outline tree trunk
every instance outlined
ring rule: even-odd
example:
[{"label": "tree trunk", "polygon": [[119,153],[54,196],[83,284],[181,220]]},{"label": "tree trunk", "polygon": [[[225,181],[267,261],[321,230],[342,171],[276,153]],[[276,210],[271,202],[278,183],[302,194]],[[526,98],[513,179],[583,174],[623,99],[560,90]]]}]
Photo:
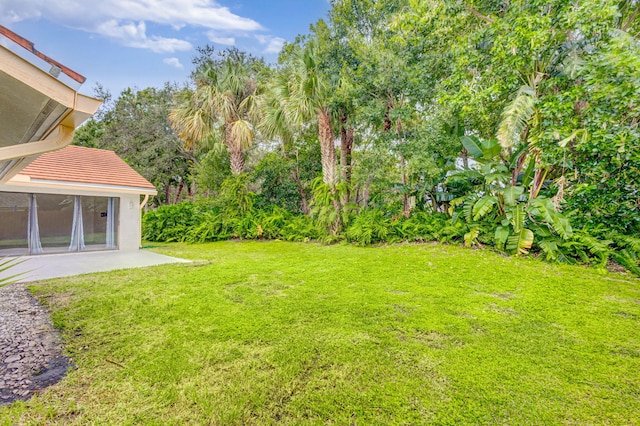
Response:
[{"label": "tree trunk", "polygon": [[390,102],[388,102],[386,106],[385,114],[384,117],[383,132],[388,132],[390,129],[391,131],[392,123],[390,119],[390,114],[391,106],[392,106]]},{"label": "tree trunk", "polygon": [[175,196],[173,204],[178,204],[179,202],[180,196],[184,187],[184,180],[182,179],[181,178],[175,195]]},{"label": "tree trunk", "polygon": [[343,203],[344,204],[348,203],[351,198],[351,176],[352,168],[351,161],[354,137],[354,129],[351,127],[347,128],[347,115],[343,114],[341,117],[341,127],[340,131],[341,135],[341,154],[340,158],[342,179],[346,184],[346,191]]},{"label": "tree trunk", "polygon": [[169,183],[168,182],[165,188],[165,203],[166,205],[170,205],[171,203],[171,197],[170,199],[171,191],[171,184]]},{"label": "tree trunk", "polygon": [[333,132],[332,132],[330,116],[328,108],[324,107],[318,111],[318,122],[319,140],[321,148],[321,158],[324,183],[329,185],[332,191],[335,192],[337,180],[336,170],[337,166]]},{"label": "tree trunk", "polygon": [[337,166],[336,153],[334,143],[334,137],[331,125],[330,113],[328,108],[324,107],[318,111],[318,123],[319,139],[321,147],[321,158],[323,173],[323,182],[328,185],[333,196],[332,204],[338,214],[338,218],[330,227],[330,232],[335,235],[339,232],[342,226],[340,216],[341,206],[340,201],[335,195],[337,183]]},{"label": "tree trunk", "polygon": [[[436,213],[440,211],[439,206],[437,202],[436,196],[434,195],[430,195],[430,197],[429,197],[431,201],[433,212]],[[433,193],[435,194],[435,192]]]},{"label": "tree trunk", "polygon": [[292,178],[296,184],[296,188],[301,198],[301,210],[303,214],[308,215],[310,211],[304,188],[300,179],[297,167],[291,170],[291,174]]},{"label": "tree trunk", "polygon": [[229,151],[230,157],[230,167],[233,175],[238,175],[244,172],[245,161],[244,158],[244,154],[238,143],[234,140],[231,132],[232,128],[232,122],[226,122],[225,125],[225,143]]},{"label": "tree trunk", "polygon": [[410,209],[409,206],[409,198],[407,192],[407,178],[405,170],[406,166],[406,162],[404,156],[400,153],[400,158],[401,176],[403,188],[402,200],[403,206],[403,213],[408,213]]},{"label": "tree trunk", "polygon": [[368,202],[370,195],[371,180],[367,180],[363,189],[362,202],[362,206],[365,210],[368,206]]},{"label": "tree trunk", "polygon": [[245,164],[244,155],[241,149],[233,148],[230,147],[230,162],[231,170],[234,175],[238,175],[244,172],[244,168]]},{"label": "tree trunk", "polygon": [[468,161],[468,151],[463,147],[461,152],[461,156],[463,164],[463,168],[468,169],[469,166]]}]

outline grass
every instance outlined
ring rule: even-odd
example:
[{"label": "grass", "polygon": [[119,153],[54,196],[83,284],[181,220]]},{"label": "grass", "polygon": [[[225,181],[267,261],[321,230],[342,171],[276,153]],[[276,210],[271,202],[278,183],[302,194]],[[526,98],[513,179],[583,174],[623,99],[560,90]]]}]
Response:
[{"label": "grass", "polygon": [[224,242],[199,245],[163,245],[154,249],[160,253],[193,259],[194,263],[103,273],[36,283],[31,289],[50,304],[77,369],[55,386],[35,398],[0,409],[0,424],[363,424],[640,424],[640,281],[623,274],[600,275],[589,269],[502,257],[490,252],[437,245],[409,245],[368,248],[275,242]]}]

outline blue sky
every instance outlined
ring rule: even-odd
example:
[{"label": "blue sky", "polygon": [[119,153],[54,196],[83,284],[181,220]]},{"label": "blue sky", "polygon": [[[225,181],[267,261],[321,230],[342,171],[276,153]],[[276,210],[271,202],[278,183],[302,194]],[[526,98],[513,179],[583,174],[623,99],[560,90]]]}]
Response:
[{"label": "blue sky", "polygon": [[326,16],[330,7],[329,0],[60,0],[0,0],[0,23],[34,43],[37,49],[88,78],[79,92],[92,95],[95,84],[99,82],[115,96],[127,87],[143,88],[162,85],[166,82],[185,83],[192,68],[191,60],[196,53],[195,47],[211,44],[220,50],[232,45],[275,63],[280,48],[285,41],[293,41],[297,35],[309,33],[309,25]]}]

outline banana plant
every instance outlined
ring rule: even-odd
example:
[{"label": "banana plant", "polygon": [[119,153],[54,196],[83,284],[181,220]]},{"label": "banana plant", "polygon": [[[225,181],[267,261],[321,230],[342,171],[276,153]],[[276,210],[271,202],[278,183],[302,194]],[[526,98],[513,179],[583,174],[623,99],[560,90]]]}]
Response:
[{"label": "banana plant", "polygon": [[501,147],[497,140],[484,140],[471,136],[461,137],[461,142],[475,161],[471,168],[462,170],[450,176],[447,183],[461,188],[461,180],[467,183],[465,193],[451,202],[450,212],[454,223],[459,220],[465,220],[470,230],[465,237],[465,244],[470,245],[477,242],[483,232],[489,237],[498,249],[517,256],[527,254],[534,244],[537,230],[545,229],[565,240],[571,237],[572,231],[569,221],[560,213],[556,211],[552,200],[544,197],[532,197],[527,183],[531,181],[532,168],[528,167],[520,178],[514,183],[512,178],[513,172],[513,165],[499,157]]}]

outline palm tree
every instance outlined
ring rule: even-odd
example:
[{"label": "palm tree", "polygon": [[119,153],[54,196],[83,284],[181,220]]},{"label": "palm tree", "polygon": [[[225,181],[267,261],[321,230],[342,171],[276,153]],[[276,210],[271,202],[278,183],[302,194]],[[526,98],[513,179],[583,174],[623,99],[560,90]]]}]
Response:
[{"label": "palm tree", "polygon": [[254,126],[259,119],[257,75],[261,62],[239,50],[232,49],[225,52],[222,59],[204,62],[195,74],[195,90],[187,92],[179,105],[172,110],[169,117],[173,127],[185,142],[187,148],[192,149],[213,139],[221,141],[230,153],[230,165],[233,175],[243,174],[245,166],[245,151],[252,145],[255,135]]},{"label": "palm tree", "polygon": [[[291,95],[289,81],[290,74],[285,69],[281,69],[273,75],[268,84],[265,92],[260,101],[261,120],[259,126],[261,135],[267,138],[275,139],[279,139],[281,143],[281,148],[283,157],[288,159],[290,151],[295,139],[295,134],[299,131],[300,123],[294,123],[287,111],[287,101]],[[307,196],[304,186],[300,178],[300,172],[297,165],[291,168],[291,175],[293,180],[296,184],[297,190],[301,198],[301,209],[304,214],[308,214],[310,210],[308,205]]]},{"label": "palm tree", "polygon": [[326,79],[321,74],[318,62],[318,44],[316,39],[312,39],[302,48],[297,49],[294,53],[292,61],[288,69],[289,79],[289,91],[285,106],[294,123],[303,123],[315,116],[318,127],[318,137],[321,149],[321,159],[323,175],[323,182],[328,185],[333,193],[338,182],[336,153],[334,143],[334,135],[331,123],[331,112],[329,107],[330,87]]}]

